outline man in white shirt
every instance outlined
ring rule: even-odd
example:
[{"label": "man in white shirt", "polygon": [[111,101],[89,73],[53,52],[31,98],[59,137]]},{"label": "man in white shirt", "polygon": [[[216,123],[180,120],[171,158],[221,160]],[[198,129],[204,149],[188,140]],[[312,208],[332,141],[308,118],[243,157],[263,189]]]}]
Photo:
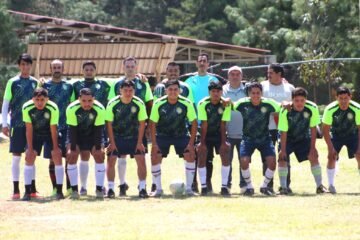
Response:
[{"label": "man in white shirt", "polygon": [[[267,70],[267,74],[268,80],[261,82],[263,89],[263,97],[270,98],[284,105],[288,104],[292,98],[292,91],[294,90],[294,86],[286,81],[284,78],[284,70],[282,66],[277,63],[273,63],[275,64],[270,64]],[[278,118],[277,114],[270,116],[269,128],[272,140],[274,144],[277,142],[278,134],[277,128]],[[263,175],[267,168],[266,163],[263,156],[262,158],[263,166]],[[290,180],[290,164],[288,164],[289,172],[287,181],[289,190]],[[268,186],[269,189],[273,191],[273,181],[271,181]]]}]

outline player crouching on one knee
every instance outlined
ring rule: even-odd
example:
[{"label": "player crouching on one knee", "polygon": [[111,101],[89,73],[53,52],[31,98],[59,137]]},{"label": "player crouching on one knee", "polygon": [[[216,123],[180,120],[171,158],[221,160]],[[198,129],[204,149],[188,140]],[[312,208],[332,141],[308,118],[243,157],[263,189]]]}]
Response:
[{"label": "player crouching on one knee", "polygon": [[311,169],[316,185],[316,193],[323,193],[327,191],[322,184],[322,176],[321,169],[318,158],[318,153],[315,144],[316,143],[317,131],[316,127],[320,122],[319,110],[316,104],[307,100],[307,91],[300,87],[292,90],[292,104],[290,109],[282,108],[279,115],[279,123],[278,128],[281,134],[280,138],[279,153],[279,162],[278,170],[280,182],[280,193],[285,195],[289,193],[287,187],[288,163],[290,154],[294,153],[299,162],[300,162],[310,159]]},{"label": "player crouching on one knee", "polygon": [[42,147],[46,144],[52,147],[51,156],[55,164],[56,186],[57,191],[56,198],[59,199],[63,199],[62,187],[64,174],[64,170],[62,164],[61,152],[58,143],[58,138],[57,127],[59,119],[59,111],[57,105],[49,100],[47,90],[43,88],[36,88],[33,94],[33,98],[24,104],[22,109],[23,115],[23,120],[26,126],[26,133],[27,147],[25,160],[26,164],[24,170],[25,192],[23,199],[26,201],[31,200],[31,184],[34,173],[34,164],[36,157],[40,155]]},{"label": "player crouching on one knee", "polygon": [[217,154],[220,154],[222,164],[221,173],[222,184],[221,189],[221,195],[226,196],[231,195],[227,186],[230,168],[229,161],[229,154],[230,146],[226,141],[226,122],[230,121],[231,115],[231,105],[224,107],[222,96],[222,87],[221,83],[211,82],[208,87],[210,97],[206,97],[200,101],[197,108],[198,110],[198,118],[201,122],[201,137],[200,142],[197,147],[198,159],[198,168],[201,185],[201,195],[207,195],[206,170],[205,163],[206,165],[206,159],[209,151],[213,152],[214,148]]},{"label": "player crouching on one knee", "polygon": [[72,199],[79,199],[78,184],[78,177],[77,160],[80,153],[87,155],[92,155],[96,162],[95,167],[96,197],[100,199],[104,197],[102,189],[104,184],[105,176],[104,151],[102,144],[103,137],[102,135],[105,122],[105,109],[99,102],[95,100],[93,94],[90,89],[84,88],[80,90],[79,98],[67,107],[66,114],[67,123],[69,126],[69,131],[67,143],[68,154],[68,174],[71,186],[73,191],[71,195]]}]

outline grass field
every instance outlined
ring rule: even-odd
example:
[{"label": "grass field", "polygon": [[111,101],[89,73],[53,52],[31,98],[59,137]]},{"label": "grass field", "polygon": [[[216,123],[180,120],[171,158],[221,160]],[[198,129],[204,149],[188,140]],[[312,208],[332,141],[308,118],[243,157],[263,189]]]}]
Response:
[{"label": "grass field", "polygon": [[[301,164],[292,161],[292,188],[295,193],[294,196],[265,197],[260,195],[258,189],[262,181],[259,156],[255,155],[251,166],[256,195],[251,198],[240,196],[238,184],[239,172],[234,170],[234,184],[231,198],[222,198],[218,193],[220,189],[220,161],[216,157],[215,162],[213,183],[216,194],[207,197],[173,198],[167,187],[172,180],[184,178],[183,162],[172,153],[169,158],[164,160],[162,173],[165,196],[160,199],[152,199],[138,200],[136,188],[137,184],[135,162],[128,159],[128,169],[127,180],[130,186],[127,198],[101,201],[94,200],[94,171],[92,162],[89,177],[89,197],[74,201],[68,199],[61,201],[52,201],[47,198],[41,201],[22,202],[9,200],[12,189],[11,176],[11,163],[8,151],[8,143],[0,143],[0,181],[3,185],[0,189],[0,239],[161,239],[352,239],[360,239],[360,184],[356,160],[348,160],[344,151],[341,155],[336,182],[338,192],[336,196],[328,194],[320,196],[314,194],[315,188],[308,162]],[[47,169],[48,162],[40,158],[37,161],[37,179],[39,192],[45,196],[50,196],[51,190]],[[326,171],[326,148],[322,139],[318,144],[322,164],[324,184],[327,185]],[[239,164],[236,160],[233,165],[234,169],[238,169]],[[21,174],[21,188],[23,191],[23,174]],[[151,177],[149,173],[147,183],[151,185]],[[278,179],[276,172],[275,183],[277,189]],[[23,159],[20,172],[23,173]]]}]

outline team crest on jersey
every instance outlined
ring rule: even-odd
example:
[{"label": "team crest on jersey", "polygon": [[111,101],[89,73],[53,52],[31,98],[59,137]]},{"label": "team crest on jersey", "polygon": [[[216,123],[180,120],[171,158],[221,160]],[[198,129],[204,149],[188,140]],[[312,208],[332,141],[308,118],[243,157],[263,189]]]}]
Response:
[{"label": "team crest on jersey", "polygon": [[47,119],[51,118],[50,117],[50,114],[46,112],[44,114],[44,118]]},{"label": "team crest on jersey", "polygon": [[136,113],[137,110],[135,106],[132,106],[131,108],[131,112],[134,113]]},{"label": "team crest on jersey", "polygon": [[267,112],[267,108],[265,107],[261,107],[261,109],[260,109],[262,113],[266,113]]},{"label": "team crest on jersey", "polygon": [[304,118],[309,118],[310,116],[311,115],[307,112],[304,112],[303,114]]},{"label": "team crest on jersey", "polygon": [[218,114],[223,114],[224,111],[223,108],[218,108]]},{"label": "team crest on jersey", "polygon": [[92,119],[90,120],[94,119],[94,116],[91,112],[89,115],[89,119]]},{"label": "team crest on jersey", "polygon": [[354,118],[354,117],[352,113],[348,113],[347,116],[348,119],[351,120]]},{"label": "team crest on jersey", "polygon": [[137,85],[137,89],[140,89],[138,90],[142,89],[142,87],[141,83],[138,82]]},{"label": "team crest on jersey", "polygon": [[95,87],[96,89],[100,89],[101,88],[100,84],[96,84]]},{"label": "team crest on jersey", "polygon": [[177,107],[176,110],[177,113],[180,114],[181,114],[183,110],[179,107]]}]

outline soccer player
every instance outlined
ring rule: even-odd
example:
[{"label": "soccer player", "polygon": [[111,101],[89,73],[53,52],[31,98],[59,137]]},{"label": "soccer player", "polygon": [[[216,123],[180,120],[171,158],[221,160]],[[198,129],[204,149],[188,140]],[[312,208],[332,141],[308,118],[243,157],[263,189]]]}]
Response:
[{"label": "soccer player", "polygon": [[[208,87],[211,81],[217,82],[219,81],[216,77],[209,73],[207,71],[209,67],[209,57],[207,53],[202,53],[198,56],[196,64],[198,72],[197,74],[189,78],[185,81],[189,86],[193,95],[194,103],[196,107],[200,101],[205,97],[209,96]],[[207,171],[207,183],[208,191],[212,193],[212,187],[211,180],[213,168],[213,163],[212,165],[213,157],[213,153],[209,152],[206,165]],[[193,184],[193,190],[198,192],[198,187],[196,181],[196,177]]]},{"label": "soccer player", "polygon": [[[229,175],[228,188],[231,188],[232,182],[232,161],[234,156],[234,152],[235,146],[237,150],[239,163],[240,163],[240,144],[242,139],[243,131],[243,121],[241,113],[237,111],[231,110],[231,120],[227,124],[227,140],[230,145],[230,155],[229,159],[230,163],[230,171]],[[228,83],[223,86],[223,98],[230,98],[231,102],[235,102],[242,98],[247,96],[246,95],[245,85],[242,81],[242,69],[237,66],[233,66],[228,69]],[[245,192],[246,188],[246,183],[240,171],[240,183],[241,193]]]},{"label": "soccer player", "polygon": [[[151,110],[153,102],[153,97],[151,89],[149,84],[147,81],[143,81],[141,76],[137,72],[137,68],[138,64],[136,59],[133,57],[127,57],[123,62],[124,72],[125,70],[125,76],[118,81],[114,83],[111,90],[109,95],[109,99],[111,99],[119,94],[120,88],[123,81],[127,79],[132,80],[135,84],[135,96],[139,98],[144,102],[146,106],[147,114],[150,115]],[[118,158],[118,170],[120,182],[120,190],[121,196],[125,196],[128,186],[125,179],[127,162],[126,161],[126,157],[125,155]],[[145,149],[146,154],[147,152],[147,140],[144,134],[143,143]]]},{"label": "soccer player", "polygon": [[[184,97],[180,96],[180,85],[178,80],[169,80],[166,84],[166,93],[167,95],[157,100],[153,107],[150,118],[150,124],[152,144],[151,156],[152,166],[152,173],[154,181],[156,185],[156,190],[150,194],[156,197],[161,196],[163,192],[161,182],[161,166],[162,158],[167,157],[171,145],[174,145],[177,154],[185,159],[186,187],[186,194],[190,196],[194,195],[191,186],[194,178],[195,168],[195,156],[194,145],[197,129],[197,123],[195,110],[192,102]],[[191,124],[191,133],[189,133],[187,126],[189,121]]]},{"label": "soccer player", "polygon": [[252,184],[249,166],[251,159],[251,157],[255,149],[258,149],[265,158],[267,163],[267,167],[265,174],[264,180],[259,191],[265,195],[274,195],[268,188],[268,184],[273,178],[276,165],[275,148],[270,138],[269,127],[269,118],[271,113],[279,112],[280,106],[278,103],[271,99],[262,98],[262,84],[253,81],[248,87],[249,97],[241,99],[234,104],[234,109],[242,114],[243,120],[243,139],[240,148],[241,163],[240,161],[242,174],[247,184],[247,188],[243,195],[250,196],[254,194],[254,189]]},{"label": "soccer player", "polygon": [[221,188],[221,195],[225,196],[229,196],[230,194],[228,187],[227,188],[230,168],[229,161],[229,154],[230,146],[226,141],[226,122],[229,122],[231,117],[231,104],[224,108],[222,101],[222,84],[219,82],[211,82],[208,88],[211,97],[207,97],[200,101],[197,108],[198,110],[198,118],[201,122],[201,137],[200,142],[197,147],[198,149],[198,169],[201,186],[201,195],[207,195],[206,168],[206,162],[207,152],[209,151],[213,152],[215,148],[216,153],[220,155],[222,163],[221,174],[222,183]]},{"label": "soccer player", "polygon": [[360,121],[360,105],[352,100],[351,101],[352,95],[349,89],[345,87],[339,87],[336,92],[337,100],[329,104],[325,109],[322,120],[323,124],[323,133],[328,149],[328,154],[327,173],[329,184],[329,192],[336,195],[336,189],[334,184],[335,172],[335,167],[338,155],[343,146],[347,146],[348,156],[350,159],[355,157],[358,163],[358,170],[360,175],[360,139],[359,135]]},{"label": "soccer player", "polygon": [[[107,106],[109,93],[110,95],[111,84],[105,81],[96,78],[96,64],[92,61],[85,61],[82,66],[83,68],[84,80],[75,81],[73,84],[75,95],[75,99],[78,99],[81,89],[86,88],[90,89],[94,97],[94,99],[101,103],[103,106]],[[89,164],[90,152],[86,151],[80,153],[81,160],[79,165],[79,169],[81,185],[80,194],[83,195],[87,195],[87,181],[89,169]],[[105,128],[103,130],[103,143],[107,146],[107,134]]]},{"label": "soccer player", "polygon": [[25,160],[26,162],[24,170],[25,193],[23,199],[23,200],[27,201],[31,200],[31,184],[34,173],[34,164],[36,156],[40,156],[41,150],[43,146],[47,145],[50,151],[51,158],[54,162],[55,166],[56,186],[56,200],[64,199],[64,196],[62,192],[62,188],[64,172],[61,159],[61,153],[58,144],[58,137],[57,126],[59,119],[59,111],[57,105],[53,102],[49,100],[47,90],[43,88],[38,88],[34,91],[32,100],[27,101],[23,106],[22,110],[23,120],[26,126],[26,135],[27,147]]},{"label": "soccer player", "polygon": [[293,152],[300,163],[309,159],[311,166],[311,171],[314,177],[317,188],[316,189],[316,193],[320,194],[326,192],[325,188],[322,184],[322,178],[321,169],[318,158],[318,153],[316,148],[317,126],[320,122],[319,110],[316,104],[307,100],[307,91],[300,87],[293,89],[292,96],[292,105],[290,111],[283,107],[280,111],[278,128],[281,134],[279,147],[280,151],[279,153],[278,170],[280,182],[280,193],[285,195],[289,193],[288,191],[287,178],[288,172],[287,161],[289,160],[288,156]]},{"label": "soccer player", "polygon": [[86,88],[80,90],[80,94],[78,99],[69,105],[66,111],[66,120],[69,127],[69,132],[67,141],[68,145],[68,174],[72,190],[71,198],[75,199],[79,199],[78,186],[78,176],[77,161],[79,154],[85,155],[89,156],[91,154],[95,160],[96,196],[98,198],[103,198],[104,196],[102,189],[104,184],[105,174],[105,170],[103,144],[103,136],[102,136],[105,123],[105,109],[99,102],[95,100],[94,96],[90,89]]},{"label": "soccer player", "polygon": [[[38,81],[34,77],[30,76],[32,65],[32,57],[28,54],[25,53],[20,55],[17,61],[20,72],[20,75],[14,77],[7,82],[3,99],[2,112],[2,133],[10,138],[10,151],[12,154],[12,168],[13,190],[12,200],[20,199],[19,181],[20,171],[20,165],[21,155],[25,152],[26,142],[26,130],[22,115],[22,107],[24,103],[31,99],[35,89],[38,85]],[[35,168],[34,171],[34,175],[32,181],[31,197],[36,197],[37,196],[35,184]],[[10,126],[8,126],[8,113],[9,109],[11,113]]]},{"label": "soccer player", "polygon": [[145,104],[137,97],[134,96],[135,92],[135,83],[130,80],[124,80],[120,87],[120,95],[112,99],[109,103],[106,109],[106,122],[110,144],[107,150],[110,154],[108,157],[107,169],[107,173],[109,189],[107,195],[110,198],[115,198],[114,187],[115,169],[116,157],[129,155],[136,160],[138,168],[139,188],[139,197],[144,198],[148,197],[146,189],[146,173],[145,152],[145,148],[143,144],[143,139],[145,128],[145,121],[147,117]]},{"label": "soccer player", "polygon": [[[284,80],[284,70],[283,66],[277,63],[268,65],[267,74],[268,80],[261,82],[263,90],[263,96],[274,100],[280,104],[284,105],[284,106],[288,105],[292,98],[292,92],[294,89],[293,85]],[[271,137],[274,147],[278,139],[278,133],[277,129],[278,119],[278,115],[272,114],[270,118],[269,126]],[[288,184],[287,188],[289,192],[291,192],[290,183],[290,160],[287,165],[288,167],[288,175],[287,184]],[[263,174],[265,177],[265,172],[267,168],[265,158],[266,157],[262,156],[263,168]],[[273,180],[269,184],[269,190],[274,192],[273,187]]]},{"label": "soccer player", "polygon": [[[58,140],[62,153],[62,157],[66,158],[66,138],[67,134],[66,115],[66,109],[69,104],[75,100],[73,88],[72,84],[64,80],[63,81],[63,76],[64,66],[62,61],[56,59],[51,62],[50,67],[52,78],[44,82],[43,86],[48,92],[48,98],[52,101],[58,106],[60,115],[59,117],[58,132]],[[55,167],[54,163],[52,159],[50,159],[49,169],[49,173],[52,184],[54,190],[53,194],[56,195],[56,188]],[[51,158],[51,149],[49,145],[45,143],[44,148],[44,158]],[[66,180],[68,192],[71,191],[71,186],[67,176]]]},{"label": "soccer player", "polygon": [[[167,78],[163,80],[159,83],[156,86],[154,90],[154,100],[155,100],[165,95],[165,89],[166,91],[165,85],[168,80],[178,80],[180,75],[180,66],[175,62],[171,62],[167,64],[166,72],[166,76]],[[192,101],[193,101],[193,97],[192,92],[189,86],[185,83],[181,81],[179,81],[180,85],[180,95]]]}]

